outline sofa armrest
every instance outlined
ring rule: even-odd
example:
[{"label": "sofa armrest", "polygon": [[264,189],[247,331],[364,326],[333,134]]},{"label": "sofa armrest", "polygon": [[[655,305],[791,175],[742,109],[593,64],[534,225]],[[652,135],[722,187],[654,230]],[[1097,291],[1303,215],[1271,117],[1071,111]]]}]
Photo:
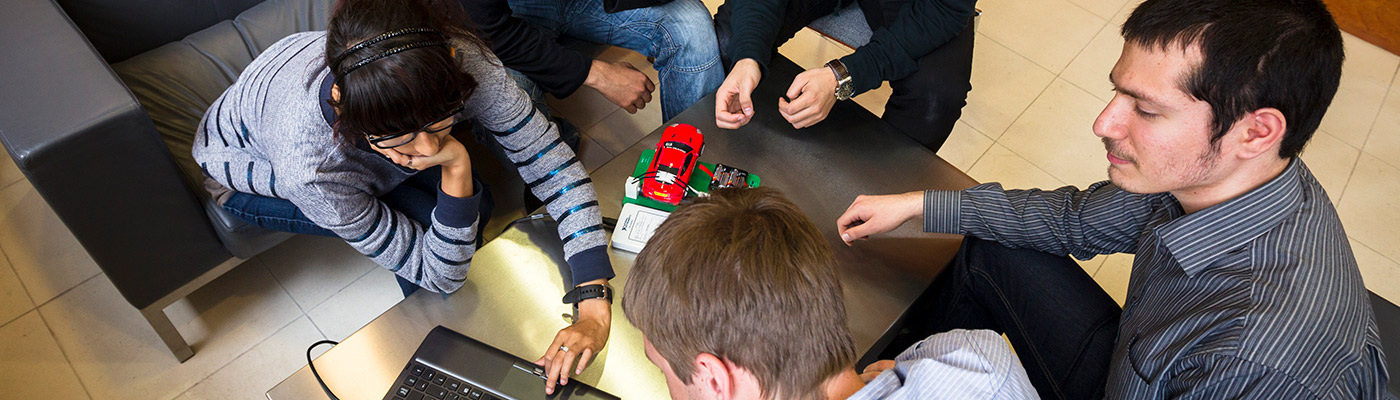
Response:
[{"label": "sofa armrest", "polygon": [[0,97],[0,137],[16,164],[128,301],[141,309],[231,257],[215,234],[197,198],[185,184],[146,112],[53,0],[8,0],[0,21],[0,86],[6,93]]}]

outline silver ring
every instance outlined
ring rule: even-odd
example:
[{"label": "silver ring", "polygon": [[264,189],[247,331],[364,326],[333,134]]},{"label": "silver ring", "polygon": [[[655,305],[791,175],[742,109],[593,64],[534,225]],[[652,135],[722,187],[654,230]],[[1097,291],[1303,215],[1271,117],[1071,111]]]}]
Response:
[{"label": "silver ring", "polygon": [[561,345],[559,348],[560,351],[563,352],[567,353],[569,350],[570,349],[566,346]]}]

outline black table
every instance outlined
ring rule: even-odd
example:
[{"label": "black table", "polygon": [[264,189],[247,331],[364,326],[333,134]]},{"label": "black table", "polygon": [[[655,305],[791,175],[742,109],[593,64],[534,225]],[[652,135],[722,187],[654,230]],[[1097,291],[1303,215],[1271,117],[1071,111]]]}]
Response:
[{"label": "black table", "polygon": [[[918,222],[847,248],[837,235],[835,221],[857,195],[897,193],[925,189],[963,189],[977,182],[853,102],[839,102],[825,122],[797,131],[778,114],[776,100],[801,68],[778,56],[769,68],[770,76],[754,92],[756,118],[740,130],[721,130],[714,125],[714,98],[708,96],[670,122],[696,125],[707,137],[702,160],[736,166],[760,175],[764,186],[780,190],[817,224],[838,258],[850,325],[858,350],[878,349],[890,329],[958,249],[961,236],[922,234]],[[419,290],[316,360],[318,369],[338,396],[347,399],[380,399],[430,328],[440,324],[533,361],[566,323],[560,315],[570,310],[558,301],[570,279],[554,225],[548,219],[518,224],[477,251],[464,288],[448,297]],[[614,323],[609,344],[579,379],[625,398],[665,398],[665,381],[643,354],[640,333],[626,321],[619,304],[613,304]],[[603,215],[616,218],[620,210],[624,184],[643,150],[654,147],[663,129],[659,128],[592,174]],[[269,399],[308,399],[325,397],[305,366],[268,392]],[[634,254],[610,249],[610,256],[618,276],[612,284],[622,291]]]}]

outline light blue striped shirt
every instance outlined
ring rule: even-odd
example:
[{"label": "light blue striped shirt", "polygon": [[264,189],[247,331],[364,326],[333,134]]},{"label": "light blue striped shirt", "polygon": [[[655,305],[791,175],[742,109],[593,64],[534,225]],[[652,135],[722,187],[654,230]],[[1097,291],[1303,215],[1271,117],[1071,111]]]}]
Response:
[{"label": "light blue striped shirt", "polygon": [[847,400],[889,399],[1039,399],[1023,367],[1001,336],[991,330],[955,330],[933,335],[908,348],[896,358],[896,366],[883,372]]},{"label": "light blue striped shirt", "polygon": [[1382,399],[1388,377],[1368,296],[1343,228],[1327,195],[1301,160],[1294,159],[1278,177],[1240,196],[1188,215],[1171,194],[1132,194],[1103,181],[1081,191],[1070,186],[1052,191],[1002,189],[999,184],[983,184],[961,192],[928,191],[925,197],[925,231],[964,233],[1016,247],[1087,258],[1103,253],[1136,253],[1106,388],[1107,397],[1117,399],[1196,398],[1319,398]]}]

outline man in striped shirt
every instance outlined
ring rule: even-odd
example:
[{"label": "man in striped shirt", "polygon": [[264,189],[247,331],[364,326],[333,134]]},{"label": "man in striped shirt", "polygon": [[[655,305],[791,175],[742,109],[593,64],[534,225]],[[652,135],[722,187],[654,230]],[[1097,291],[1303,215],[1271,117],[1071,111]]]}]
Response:
[{"label": "man in striped shirt", "polygon": [[790,399],[794,400],[891,399],[1035,399],[1024,370],[999,334],[986,330],[958,330],[936,334],[908,348],[893,362],[881,362],[860,376],[854,371],[855,347],[847,325],[843,296],[833,254],[814,224],[791,203],[769,188],[718,190],[711,197],[681,206],[661,225],[632,265],[622,301],[627,318],[643,333],[646,356],[663,371],[673,399]]},{"label": "man in striped shirt", "polygon": [[[962,191],[928,191],[886,196],[860,196],[836,223],[847,244],[922,216],[926,231],[969,234],[957,258],[918,302],[906,329],[911,335],[954,328],[988,328],[1007,333],[1042,398],[1380,398],[1388,378],[1366,290],[1334,206],[1298,155],[1317,127],[1337,88],[1344,54],[1339,30],[1321,0],[1149,0],[1137,7],[1122,28],[1127,43],[1110,77],[1118,92],[1093,125],[1107,150],[1109,180],[1084,189],[1006,190],[994,182]],[[1136,253],[1125,305],[1120,309],[1067,254],[1083,259],[1118,252]],[[912,338],[896,339],[892,349]]]}]

